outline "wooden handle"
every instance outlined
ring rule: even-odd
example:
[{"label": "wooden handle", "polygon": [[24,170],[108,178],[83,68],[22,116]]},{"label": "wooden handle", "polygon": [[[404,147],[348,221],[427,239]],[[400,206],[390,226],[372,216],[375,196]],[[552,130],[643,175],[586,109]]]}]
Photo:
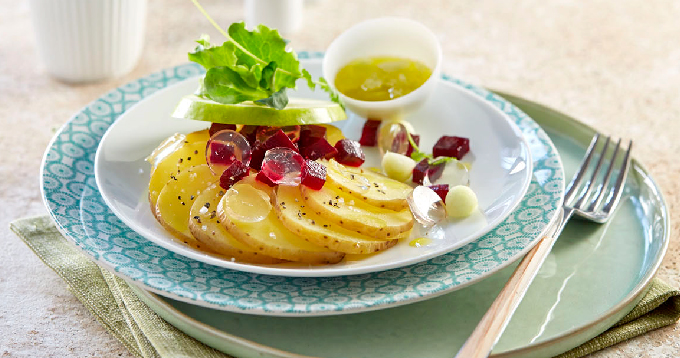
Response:
[{"label": "wooden handle", "polygon": [[514,312],[518,306],[545,259],[551,250],[557,235],[542,238],[527,254],[520,263],[504,287],[458,353],[455,358],[478,358],[487,357],[503,332]]}]

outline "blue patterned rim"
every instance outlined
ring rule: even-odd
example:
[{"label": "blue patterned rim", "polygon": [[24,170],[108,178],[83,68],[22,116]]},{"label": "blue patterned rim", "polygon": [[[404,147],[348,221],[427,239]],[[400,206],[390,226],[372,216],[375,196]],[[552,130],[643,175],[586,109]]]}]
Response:
[{"label": "blue patterned rim", "polygon": [[[318,315],[339,314],[376,309],[419,301],[464,287],[510,264],[530,249],[554,218],[561,203],[564,189],[564,175],[559,155],[545,132],[528,116],[506,100],[481,88],[444,75],[442,79],[472,91],[503,111],[517,124],[529,144],[533,162],[533,178],[527,193],[513,213],[497,227],[479,239],[455,251],[411,266],[360,275],[323,278],[282,277],[236,271],[203,263],[172,252],[149,241],[122,223],[107,207],[96,186],[93,169],[96,150],[106,130],[128,108],[161,88],[204,72],[197,64],[186,64],[158,72],[129,83],[107,93],[81,110],[59,130],[47,148],[41,170],[41,188],[46,205],[59,230],[96,262],[141,287],[171,298],[211,308],[245,313],[275,315]],[[303,52],[298,54],[301,60],[323,58],[323,52]]]}]

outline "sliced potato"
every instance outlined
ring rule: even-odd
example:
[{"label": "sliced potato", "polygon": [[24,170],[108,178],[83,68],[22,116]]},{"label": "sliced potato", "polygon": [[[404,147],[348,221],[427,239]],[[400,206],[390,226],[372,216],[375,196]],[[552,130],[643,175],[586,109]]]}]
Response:
[{"label": "sliced potato", "polygon": [[212,251],[220,255],[240,261],[252,263],[272,264],[283,262],[281,260],[270,257],[257,252],[234,238],[221,223],[215,212],[220,200],[226,191],[218,185],[212,185],[197,196],[191,208],[189,220],[189,229],[191,233],[199,242]]},{"label": "sliced potato", "polygon": [[314,190],[304,186],[299,186],[306,205],[318,215],[349,230],[372,237],[382,239],[391,239],[412,228],[414,223],[413,217],[409,209],[395,211],[374,206],[364,202],[358,198],[328,187],[324,187],[319,190]]},{"label": "sliced potato", "polygon": [[326,128],[326,138],[329,143],[330,144],[334,146],[338,141],[345,138],[345,137],[341,130],[337,127],[333,125],[329,124],[323,124],[319,125],[322,126]]},{"label": "sliced potato", "polygon": [[204,249],[200,243],[194,238],[189,229],[189,217],[192,206],[195,200],[200,194],[204,190],[219,180],[218,176],[214,176],[206,164],[187,168],[176,175],[162,189],[159,194],[155,210],[156,217],[163,226],[181,240],[189,245],[197,248]]},{"label": "sliced potato", "polygon": [[306,207],[298,187],[279,186],[277,189],[275,209],[279,218],[288,229],[316,244],[334,250],[352,254],[366,254],[381,251],[393,246],[397,243],[396,238],[383,240],[369,237],[347,229],[318,215],[310,208]]},{"label": "sliced potato", "polygon": [[155,208],[160,192],[167,183],[180,172],[189,167],[206,164],[205,154],[205,150],[209,137],[208,130],[189,133],[185,136],[173,136],[162,143],[147,160],[152,164],[152,169],[149,184],[149,200],[153,211]]},{"label": "sliced potato", "polygon": [[344,166],[332,159],[327,162],[327,178],[326,185],[330,187],[354,196],[372,205],[383,208],[400,211],[409,207],[406,198],[412,189],[409,185],[396,181],[378,173],[360,168]]},{"label": "sliced potato", "polygon": [[236,239],[265,255],[285,260],[314,264],[336,263],[342,260],[344,253],[334,251],[312,244],[306,239],[301,238],[286,228],[277,217],[276,212],[271,209],[271,199],[265,191],[257,189],[249,184],[243,183],[237,183],[223,196],[218,205],[217,214],[221,222]]}]

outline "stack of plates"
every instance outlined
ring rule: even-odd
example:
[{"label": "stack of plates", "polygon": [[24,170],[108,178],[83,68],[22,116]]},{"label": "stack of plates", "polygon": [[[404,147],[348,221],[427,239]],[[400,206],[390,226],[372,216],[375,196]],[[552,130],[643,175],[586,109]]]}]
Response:
[{"label": "stack of plates", "polygon": [[[208,124],[168,118],[179,98],[197,88],[200,66],[182,65],[135,81],[108,93],[86,107],[60,129],[46,152],[41,172],[43,198],[60,231],[95,261],[132,283],[141,299],[168,321],[203,342],[235,356],[318,357],[452,357],[508,279],[515,262],[550,230],[560,211],[565,177],[570,178],[582,155],[593,130],[568,117],[519,98],[502,97],[454,79],[443,76],[433,96],[421,110],[408,116],[428,149],[442,133],[470,137],[474,163],[471,173],[471,187],[478,194],[482,215],[447,225],[442,238],[429,247],[415,248],[405,242],[368,259],[318,267],[249,265],[228,261],[186,247],[173,240],[152,217],[147,201],[148,165],[144,159],[160,141],[171,134],[204,128]],[[669,239],[667,208],[655,183],[638,163],[633,163],[622,203],[614,219],[602,226],[574,221],[563,233],[494,351],[499,356],[550,356],[568,350],[599,334],[635,306],[663,257]],[[301,53],[302,64],[315,76],[321,74],[321,53]],[[352,117],[337,124],[347,134],[359,134],[362,120]],[[299,97],[312,97],[320,95],[300,89]]]}]

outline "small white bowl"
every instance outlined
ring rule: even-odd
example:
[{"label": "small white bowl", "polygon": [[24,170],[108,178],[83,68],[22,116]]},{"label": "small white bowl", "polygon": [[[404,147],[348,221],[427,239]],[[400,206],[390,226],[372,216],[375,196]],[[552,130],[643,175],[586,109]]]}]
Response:
[{"label": "small white bowl", "polygon": [[412,20],[403,18],[385,17],[362,22],[351,27],[335,39],[327,49],[323,62],[323,75],[333,88],[336,75],[341,68],[351,61],[360,58],[383,56],[400,57],[419,61],[428,66],[432,71],[430,78],[422,85],[412,92],[392,100],[380,101],[364,101],[351,98],[340,93],[340,97],[348,109],[361,116],[382,119],[388,118],[415,110],[424,103],[435,86],[439,77],[442,57],[442,50],[436,37],[427,27],[420,23]]}]

